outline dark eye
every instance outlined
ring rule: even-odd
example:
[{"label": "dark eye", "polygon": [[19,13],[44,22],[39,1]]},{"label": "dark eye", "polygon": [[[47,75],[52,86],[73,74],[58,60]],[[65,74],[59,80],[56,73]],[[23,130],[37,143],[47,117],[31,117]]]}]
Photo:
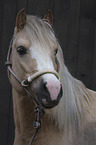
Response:
[{"label": "dark eye", "polygon": [[55,55],[56,55],[58,51],[58,47],[55,51]]},{"label": "dark eye", "polygon": [[27,50],[24,46],[19,46],[17,49],[18,54],[21,55],[25,55]]}]

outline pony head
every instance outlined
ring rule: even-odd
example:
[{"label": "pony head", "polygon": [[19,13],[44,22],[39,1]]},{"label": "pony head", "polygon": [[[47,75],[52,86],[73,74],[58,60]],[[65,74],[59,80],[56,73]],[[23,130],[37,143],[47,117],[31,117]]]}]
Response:
[{"label": "pony head", "polygon": [[[20,80],[23,80],[29,77],[34,75],[35,73],[46,70],[51,70],[49,71],[55,72],[59,74],[59,64],[57,56],[58,52],[58,49],[59,45],[54,34],[54,32],[52,28],[53,17],[50,11],[45,15],[44,19],[41,19],[35,16],[26,15],[25,11],[23,8],[18,14],[16,20],[16,25],[13,38],[12,55],[12,68],[15,73]],[[30,84],[28,88],[31,94],[35,96],[37,100],[41,103],[43,107],[47,108],[51,108],[55,106],[59,103],[60,99],[62,96],[62,87],[60,81],[57,76],[53,73],[46,73],[39,76],[35,79],[31,81],[30,80]],[[24,95],[26,95],[23,88],[20,86],[13,76],[11,76],[11,82],[16,91]]]}]

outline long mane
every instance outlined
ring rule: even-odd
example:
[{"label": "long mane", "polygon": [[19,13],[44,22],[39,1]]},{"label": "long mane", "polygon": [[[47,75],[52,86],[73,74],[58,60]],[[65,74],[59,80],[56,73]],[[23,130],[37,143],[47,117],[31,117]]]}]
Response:
[{"label": "long mane", "polygon": [[62,84],[63,88],[63,96],[58,106],[54,109],[53,110],[52,115],[51,117],[55,119],[56,123],[57,124],[58,124],[60,129],[64,128],[68,128],[67,129],[73,126],[77,128],[79,128],[82,124],[82,123],[84,124],[85,119],[84,121],[86,110],[86,106],[90,105],[90,101],[92,97],[92,96],[88,90],[81,81],[78,80],[73,77],[72,77],[64,63],[63,55],[60,45],[59,48],[59,52],[57,57],[60,64],[60,73],[59,71],[60,76],[60,80]]}]

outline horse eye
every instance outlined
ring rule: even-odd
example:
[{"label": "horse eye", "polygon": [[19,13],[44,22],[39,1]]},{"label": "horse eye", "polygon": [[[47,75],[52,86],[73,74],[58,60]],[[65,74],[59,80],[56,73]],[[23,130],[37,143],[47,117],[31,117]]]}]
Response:
[{"label": "horse eye", "polygon": [[56,55],[58,51],[58,47],[55,51],[55,55]]},{"label": "horse eye", "polygon": [[25,55],[27,50],[26,49],[24,46],[19,46],[17,49],[18,54],[21,55]]}]

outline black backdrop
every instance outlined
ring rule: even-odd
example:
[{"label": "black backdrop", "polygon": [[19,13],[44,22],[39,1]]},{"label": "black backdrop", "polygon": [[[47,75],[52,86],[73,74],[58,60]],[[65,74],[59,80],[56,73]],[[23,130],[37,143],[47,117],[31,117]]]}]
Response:
[{"label": "black backdrop", "polygon": [[69,70],[73,76],[83,81],[86,86],[91,89],[96,90],[96,35],[96,0],[72,0],[74,1],[68,0],[34,0],[0,0],[0,45],[1,43],[0,52],[0,145],[12,145],[12,144],[14,137],[14,128],[13,117],[12,106],[11,87],[8,80],[6,71],[6,67],[4,65],[6,58],[9,43],[12,37],[14,28],[16,15],[20,9],[25,8],[26,12],[29,14],[37,15],[43,18],[44,14],[46,13],[48,9],[52,9],[51,10],[54,16],[54,24],[53,26],[55,30],[57,37],[58,38],[64,53],[65,63],[68,67]]}]

